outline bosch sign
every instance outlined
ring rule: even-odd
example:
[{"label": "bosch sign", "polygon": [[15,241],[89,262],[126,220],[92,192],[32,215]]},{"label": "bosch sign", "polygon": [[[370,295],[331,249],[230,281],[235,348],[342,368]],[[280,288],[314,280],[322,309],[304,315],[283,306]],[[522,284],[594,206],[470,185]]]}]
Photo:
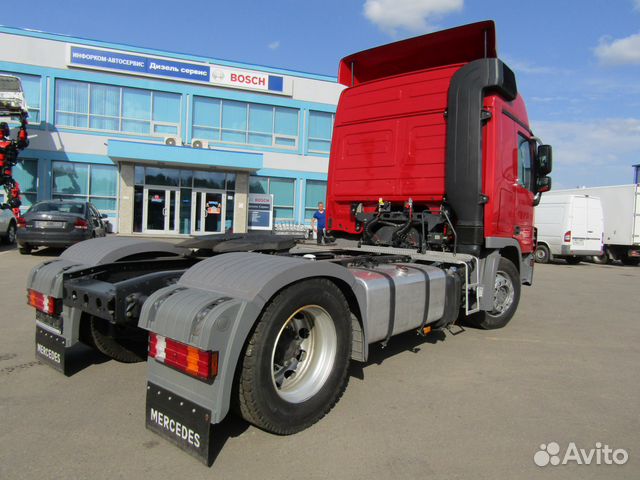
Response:
[{"label": "bosch sign", "polygon": [[272,75],[254,71],[233,69],[218,67],[214,67],[211,73],[211,83],[218,85],[239,88],[264,91],[267,92],[291,94],[285,91],[285,84],[283,76]]},{"label": "bosch sign", "polygon": [[282,76],[269,74],[257,71],[238,69],[210,64],[185,62],[158,57],[154,57],[113,50],[73,45],[69,45],[68,56],[68,65],[75,67],[103,70],[175,80],[202,83],[225,87],[244,89],[284,95],[291,95],[292,90],[291,79],[286,79]]}]

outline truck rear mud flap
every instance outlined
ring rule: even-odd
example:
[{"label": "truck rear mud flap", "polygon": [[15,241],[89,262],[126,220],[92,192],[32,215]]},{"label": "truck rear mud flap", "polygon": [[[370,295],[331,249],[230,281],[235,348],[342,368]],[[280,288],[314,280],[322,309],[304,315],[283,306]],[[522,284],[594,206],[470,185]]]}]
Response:
[{"label": "truck rear mud flap", "polygon": [[196,458],[209,467],[213,462],[212,438],[211,411],[165,389],[149,381],[147,385],[146,408],[146,427]]},{"label": "truck rear mud flap", "polygon": [[35,337],[35,348],[36,358],[66,375],[69,375],[69,363],[67,360],[68,347],[67,349],[65,338],[55,333],[49,331],[37,325]]}]

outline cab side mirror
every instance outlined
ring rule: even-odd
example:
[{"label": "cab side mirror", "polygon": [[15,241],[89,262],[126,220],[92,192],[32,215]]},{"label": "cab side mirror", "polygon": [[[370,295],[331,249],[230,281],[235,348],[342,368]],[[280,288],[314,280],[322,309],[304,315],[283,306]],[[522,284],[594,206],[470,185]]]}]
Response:
[{"label": "cab side mirror", "polygon": [[552,169],[552,149],[551,145],[544,145],[538,145],[537,154],[537,176],[542,177],[551,173]]},{"label": "cab side mirror", "polygon": [[99,216],[103,219],[104,219],[108,218],[108,214],[103,213]]},{"label": "cab side mirror", "polygon": [[550,177],[546,176],[541,177],[537,178],[536,183],[536,192],[539,193],[543,193],[548,191],[551,190],[552,181]]}]

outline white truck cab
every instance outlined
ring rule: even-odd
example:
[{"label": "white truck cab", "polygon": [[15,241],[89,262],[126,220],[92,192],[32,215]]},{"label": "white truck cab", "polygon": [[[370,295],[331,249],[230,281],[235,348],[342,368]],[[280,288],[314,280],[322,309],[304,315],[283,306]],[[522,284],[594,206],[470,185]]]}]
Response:
[{"label": "white truck cab", "polygon": [[28,107],[20,79],[17,77],[9,75],[0,75],[0,117],[9,117],[20,116],[28,111]]},{"label": "white truck cab", "polygon": [[564,258],[568,264],[576,264],[588,256],[599,256],[602,252],[604,224],[602,205],[599,198],[587,195],[573,194],[560,194],[551,192],[544,195],[535,210],[535,225],[537,229],[537,246],[534,259],[539,263],[547,263],[554,258]]}]

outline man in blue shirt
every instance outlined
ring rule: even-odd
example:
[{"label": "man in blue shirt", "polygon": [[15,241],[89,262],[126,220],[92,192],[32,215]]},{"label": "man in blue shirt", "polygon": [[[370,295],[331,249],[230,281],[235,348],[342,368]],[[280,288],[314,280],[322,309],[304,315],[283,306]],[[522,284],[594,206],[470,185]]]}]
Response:
[{"label": "man in blue shirt", "polygon": [[312,221],[312,225],[314,229],[317,233],[317,243],[319,246],[323,242],[328,243],[325,233],[326,223],[326,212],[324,209],[324,205],[321,201],[318,204],[318,209],[313,215]]}]

